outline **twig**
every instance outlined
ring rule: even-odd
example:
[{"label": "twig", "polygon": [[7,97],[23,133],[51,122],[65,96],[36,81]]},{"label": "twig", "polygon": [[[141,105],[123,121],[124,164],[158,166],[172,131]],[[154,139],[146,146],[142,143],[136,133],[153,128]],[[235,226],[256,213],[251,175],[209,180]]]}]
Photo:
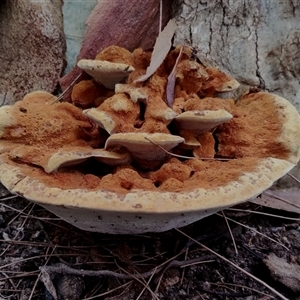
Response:
[{"label": "twig", "polygon": [[211,253],[212,253],[235,268],[239,270],[243,273],[247,275],[264,286],[275,294],[279,297],[284,300],[290,300],[284,296],[277,291],[266,283],[253,275],[240,267],[231,261],[214,251],[208,247],[199,242],[183,232],[179,229],[175,228],[176,232],[177,231],[186,237],[193,241],[200,246]]},{"label": "twig", "polygon": [[[105,276],[115,277],[119,279],[125,280],[132,279],[132,274],[130,275],[123,274],[116,272],[108,270],[100,270],[96,271],[92,270],[83,270],[75,269],[60,263],[55,265],[39,267],[49,273],[54,274],[66,274],[80,276],[92,276],[96,277]],[[139,274],[134,274],[135,277],[139,279],[144,279],[152,276],[154,269],[158,274],[163,269],[163,265],[165,271],[171,267],[180,267],[185,266],[192,263],[198,262],[202,262],[204,258],[198,258],[181,261],[175,260],[171,260],[174,258],[168,260],[162,264],[149,271]],[[183,253],[180,253],[174,257],[177,257]],[[166,266],[164,265],[169,262]]]},{"label": "twig", "polygon": [[[39,269],[44,269],[47,273],[56,274],[66,274],[80,276],[90,276],[97,277],[104,276],[115,277],[119,279],[126,280],[134,278],[130,275],[128,275],[108,270],[100,270],[96,271],[90,270],[80,270],[69,267],[63,264],[55,264],[57,265],[48,266],[44,266]],[[142,278],[147,278],[152,275],[153,271],[153,270],[140,274],[135,274],[135,277],[139,279]]]}]

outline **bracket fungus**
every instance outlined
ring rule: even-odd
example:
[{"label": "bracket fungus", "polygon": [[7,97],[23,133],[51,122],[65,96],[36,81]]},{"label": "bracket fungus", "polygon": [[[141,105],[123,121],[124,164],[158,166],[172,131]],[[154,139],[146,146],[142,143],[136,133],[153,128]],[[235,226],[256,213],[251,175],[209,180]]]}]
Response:
[{"label": "bracket fungus", "polygon": [[134,69],[132,66],[122,63],[117,63],[106,61],[81,59],[77,64],[78,67],[83,70],[94,78],[97,82],[101,83],[106,87],[110,89],[114,89],[116,83],[118,83],[129,76],[130,73],[134,71]]},{"label": "bracket fungus", "polygon": [[221,124],[232,119],[232,115],[225,110],[204,110],[200,111],[196,110],[187,111],[179,115],[175,118],[176,126],[181,130],[188,130],[192,132],[196,135],[211,131]]},{"label": "bracket fungus", "polygon": [[[288,101],[278,96],[264,92],[246,94],[236,102],[231,99],[216,98],[214,93],[236,88],[238,84],[234,79],[218,71],[203,67],[199,62],[192,60],[187,49],[183,49],[180,63],[173,69],[179,52],[178,47],[170,51],[162,63],[149,78],[142,82],[134,81],[146,72],[151,53],[138,49],[132,52],[112,46],[96,57],[114,64],[124,63],[129,67],[121,70],[133,72],[123,78],[113,75],[109,85],[90,72],[94,78],[74,86],[72,103],[53,103],[56,98],[45,92],[34,92],[12,106],[0,107],[0,181],[12,192],[38,203],[67,221],[84,230],[113,233],[136,233],[162,231],[186,225],[224,208],[240,203],[258,195],[297,164],[300,157],[300,120],[298,112]],[[166,103],[167,77],[175,69],[174,100],[170,105]],[[195,72],[187,72],[188,67]]]}]

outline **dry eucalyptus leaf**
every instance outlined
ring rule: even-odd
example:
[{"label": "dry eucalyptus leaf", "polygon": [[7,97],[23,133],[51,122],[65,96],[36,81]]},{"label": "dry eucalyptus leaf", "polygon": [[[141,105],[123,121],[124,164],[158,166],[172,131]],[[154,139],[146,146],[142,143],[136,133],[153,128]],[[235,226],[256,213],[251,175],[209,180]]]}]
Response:
[{"label": "dry eucalyptus leaf", "polygon": [[168,75],[168,80],[166,90],[167,105],[168,103],[169,107],[171,107],[173,106],[174,98],[175,85],[176,81],[176,77],[177,67],[182,55],[183,47],[181,47],[180,51],[173,68],[169,76]]},{"label": "dry eucalyptus leaf", "polygon": [[155,73],[155,72],[162,63],[166,57],[171,47],[172,43],[172,39],[175,32],[176,26],[176,22],[172,19],[171,19],[166,26],[163,31],[162,30],[156,40],[152,54],[150,64],[146,71],[146,74],[143,75],[134,81],[137,82],[142,82],[146,80]]},{"label": "dry eucalyptus leaf", "polygon": [[274,279],[280,282],[295,292],[300,292],[300,266],[296,264],[292,263],[289,263],[284,259],[278,257],[273,253],[271,253],[264,261],[264,262],[269,269],[271,274]]},{"label": "dry eucalyptus leaf", "polygon": [[260,198],[256,198],[251,200],[251,202],[268,207],[272,208],[291,212],[298,213],[300,214],[300,190],[298,189],[285,189],[281,190],[269,190],[263,193]]},{"label": "dry eucalyptus leaf", "polygon": [[41,269],[41,273],[40,280],[44,283],[45,287],[49,293],[50,293],[54,300],[58,300],[58,298],[57,293],[50,276],[49,273],[42,268]]},{"label": "dry eucalyptus leaf", "polygon": [[[160,15],[159,10],[159,1],[155,0],[151,0],[145,1],[141,0],[131,1],[113,1],[99,0],[92,12],[87,20],[87,29],[82,42],[82,47],[76,60],[84,59],[94,59],[97,54],[106,47],[113,45],[117,45],[125,48],[131,51],[138,47],[145,49],[152,49],[158,31]],[[81,71],[78,67],[74,67],[67,75],[60,79],[60,84],[64,92],[77,77]],[[164,0],[164,6],[162,18],[162,25],[164,26],[170,18],[171,4],[171,0]],[[67,93],[63,96],[65,100],[69,99],[71,93]],[[75,25],[77,20],[73,20]]]}]

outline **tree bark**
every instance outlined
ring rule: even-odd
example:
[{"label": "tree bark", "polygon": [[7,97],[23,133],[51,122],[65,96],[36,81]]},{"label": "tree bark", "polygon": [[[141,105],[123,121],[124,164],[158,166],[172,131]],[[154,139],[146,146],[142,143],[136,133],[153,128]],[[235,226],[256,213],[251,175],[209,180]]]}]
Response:
[{"label": "tree bark", "polygon": [[[91,13],[86,23],[87,29],[83,38],[81,49],[77,57],[77,61],[83,58],[88,59],[94,59],[97,54],[106,47],[113,45],[118,45],[132,51],[136,48],[140,47],[147,50],[152,48],[158,35],[160,12],[160,2],[157,0],[145,1],[141,0],[129,1],[110,1],[100,0]],[[67,90],[82,71],[74,65],[74,68],[60,80],[60,85],[63,91]],[[165,26],[170,17],[170,11],[172,0],[163,0],[162,25]],[[70,93],[66,93],[63,99],[69,100]]]},{"label": "tree bark", "polygon": [[11,104],[18,100],[21,100],[24,95],[33,90],[45,90],[53,93],[64,67],[65,51],[65,40],[63,31],[62,0],[44,1],[39,1],[17,0],[11,1],[7,0],[0,2],[0,105]]},{"label": "tree bark", "polygon": [[[268,0],[176,0],[173,7],[176,20],[178,27],[175,35],[174,44],[185,44],[194,48],[200,61],[205,65],[212,65],[230,74],[240,82],[249,86],[255,86],[284,97],[294,104],[300,113],[300,4],[299,0],[282,0],[278,1]],[[279,182],[280,186],[300,186],[291,179],[285,179]],[[300,165],[291,172],[300,179]]]},{"label": "tree bark", "polygon": [[252,86],[257,86],[287,98],[300,110],[300,21],[300,2],[296,0],[283,1],[263,0],[228,0],[216,1],[178,0],[173,8],[176,8],[175,15],[178,26],[175,38],[175,44],[186,44],[194,47],[197,51],[199,59],[205,64],[211,64],[229,73],[242,83]]}]

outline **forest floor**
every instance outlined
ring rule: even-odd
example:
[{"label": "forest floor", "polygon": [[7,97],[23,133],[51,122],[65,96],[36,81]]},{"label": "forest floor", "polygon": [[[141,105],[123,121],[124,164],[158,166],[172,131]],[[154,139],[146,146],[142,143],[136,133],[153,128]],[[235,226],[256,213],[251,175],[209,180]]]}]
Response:
[{"label": "forest floor", "polygon": [[174,300],[187,299],[191,300],[212,299],[262,300],[275,299],[300,299],[300,222],[299,215],[266,208],[248,203],[241,205],[240,210],[225,210],[183,228],[161,233],[152,233],[140,235],[112,235],[86,232],[78,229],[61,220],[36,204],[12,195],[1,186],[0,195],[0,299],[18,300],[37,299],[53,300],[56,292],[57,299],[107,299],[112,300],[149,299]]}]

